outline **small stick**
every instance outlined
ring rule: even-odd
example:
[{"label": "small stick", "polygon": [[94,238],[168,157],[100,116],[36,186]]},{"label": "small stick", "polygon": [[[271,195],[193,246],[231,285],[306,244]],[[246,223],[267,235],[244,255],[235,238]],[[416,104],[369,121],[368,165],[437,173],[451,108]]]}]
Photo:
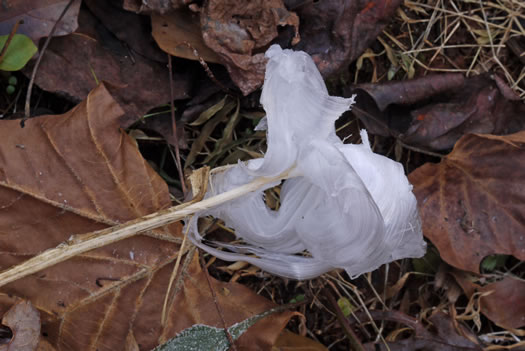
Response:
[{"label": "small stick", "polygon": [[[184,251],[190,225],[187,225],[187,230],[185,231],[183,240],[178,253],[177,257],[169,282],[167,289],[166,295],[164,300],[163,307],[161,315],[161,325],[164,326],[166,322],[169,298],[172,286],[177,274],[180,265],[181,259],[184,254]],[[190,217],[190,221],[194,218],[192,217],[194,216]]]},{"label": "small stick", "polygon": [[43,55],[48,46],[50,41],[56,30],[58,24],[62,19],[74,1],[75,0],[70,0],[55,23],[48,36],[43,46],[39,56],[33,68],[33,69],[28,87],[25,104],[25,117],[21,121],[21,126],[24,126],[25,122],[30,116],[30,101],[32,89],[38,68],[41,61]]},{"label": "small stick", "polygon": [[426,150],[410,145],[403,143],[401,140],[397,139],[397,142],[403,147],[410,150],[421,153],[421,154],[425,154],[429,156],[440,158],[444,158],[447,156],[442,154],[433,152]]},{"label": "small stick", "polygon": [[177,129],[176,121],[175,116],[174,101],[173,103],[174,98],[173,96],[174,92],[173,83],[172,68],[172,64],[171,55],[167,53],[168,59],[169,78],[170,94],[171,120],[172,124],[172,131],[175,143],[175,160],[181,184],[183,195],[186,196],[187,191],[186,187],[182,168],[180,160],[180,154],[178,142]]},{"label": "small stick", "polygon": [[80,254],[136,235],[177,221],[201,211],[209,209],[257,190],[265,185],[288,178],[288,171],[278,176],[269,178],[257,178],[251,182],[231,190],[195,203],[183,204],[153,213],[128,222],[123,224],[77,236],[24,262],[0,273],[0,286],[1,286],[35,273]]},{"label": "small stick", "polygon": [[9,45],[17,31],[18,27],[21,23],[23,21],[19,20],[18,20],[13,27],[5,43],[5,44],[0,52],[0,63],[2,62],[7,51],[7,49]]},{"label": "small stick", "polygon": [[234,351],[238,351],[237,350],[236,346],[232,337],[228,330],[228,328],[221,309],[216,295],[211,282],[207,267],[202,254],[199,253],[198,252],[202,268],[206,277],[211,294],[218,313],[222,322],[224,331],[230,345],[230,349]]},{"label": "small stick", "polygon": [[365,349],[364,347],[353,330],[347,319],[344,315],[331,292],[327,288],[325,291],[327,297],[335,311],[338,319],[342,326],[344,331],[348,338],[352,347],[352,350],[359,351],[364,351]]}]

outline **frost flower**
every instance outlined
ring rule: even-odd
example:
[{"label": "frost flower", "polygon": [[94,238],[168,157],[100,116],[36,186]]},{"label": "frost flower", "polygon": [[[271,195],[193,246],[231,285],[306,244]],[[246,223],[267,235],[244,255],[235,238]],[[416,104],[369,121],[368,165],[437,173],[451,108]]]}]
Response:
[{"label": "frost flower", "polygon": [[400,164],[371,151],[366,131],[361,131],[362,145],[345,144],[336,136],[334,121],[354,103],[354,98],[330,97],[323,80],[312,59],[305,53],[282,49],[274,44],[265,54],[269,59],[261,98],[267,117],[261,123],[267,131],[268,148],[264,158],[241,163],[212,175],[206,196],[214,196],[252,181],[259,177],[285,177],[280,194],[281,205],[277,212],[267,207],[263,197],[263,191],[276,185],[270,184],[260,190],[200,213],[196,216],[210,215],[224,220],[246,244],[236,245],[207,241],[199,234],[196,220],[189,221],[190,238],[194,244],[223,260],[248,262],[276,275],[297,279],[309,279],[336,268],[344,268],[350,276],[354,277],[397,259],[424,256],[426,246],[422,234],[415,196]]}]

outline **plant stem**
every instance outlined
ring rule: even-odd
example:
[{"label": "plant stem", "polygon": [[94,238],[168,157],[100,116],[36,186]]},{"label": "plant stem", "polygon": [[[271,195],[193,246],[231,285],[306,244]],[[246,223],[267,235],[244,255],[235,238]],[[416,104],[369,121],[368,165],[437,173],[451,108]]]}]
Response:
[{"label": "plant stem", "polygon": [[212,208],[255,191],[268,184],[287,178],[287,173],[278,176],[269,178],[257,178],[251,182],[234,189],[206,199],[193,203],[179,205],[147,215],[123,224],[77,236],[22,263],[0,273],[0,287],[14,281],[35,273],[80,254],[122,240],[129,238],[141,233],[175,222],[195,213]]},{"label": "plant stem", "polygon": [[73,4],[74,0],[70,0],[66,5],[63,10],[59,17],[52,28],[46,39],[34,66],[32,72],[27,91],[26,99],[25,104],[25,112],[24,119],[21,120],[21,126],[24,127],[25,120],[30,117],[30,101],[32,89],[36,75],[37,71],[43,56],[49,44],[49,43],[55,32],[59,22],[60,22],[72,4]]},{"label": "plant stem", "polygon": [[8,47],[17,31],[19,24],[20,26],[21,20],[18,20],[13,27],[3,47],[0,52],[0,63],[2,62],[7,51]]}]

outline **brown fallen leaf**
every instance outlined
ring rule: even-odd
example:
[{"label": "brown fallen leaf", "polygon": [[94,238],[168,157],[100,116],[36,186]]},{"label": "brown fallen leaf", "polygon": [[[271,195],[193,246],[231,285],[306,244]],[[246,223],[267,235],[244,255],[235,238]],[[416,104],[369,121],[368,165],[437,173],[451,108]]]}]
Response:
[{"label": "brown fallen leaf", "polygon": [[[20,128],[18,120],[0,121],[0,209],[0,270],[7,269],[67,240],[72,236],[104,228],[154,212],[171,205],[167,186],[142,157],[133,140],[119,129],[119,119],[123,112],[104,85],[100,85],[78,106],[64,115],[38,117],[27,120],[25,128]],[[0,289],[0,315],[4,314],[20,297],[31,301],[41,313],[43,339],[60,351],[77,350],[123,350],[125,346],[129,349],[149,350],[184,329],[198,323],[219,327],[223,327],[203,272],[195,257],[184,259],[185,272],[182,285],[176,286],[169,304],[166,325],[160,323],[164,298],[181,239],[181,223],[171,225],[83,254],[27,277],[8,284]],[[272,303],[239,284],[212,281],[227,326],[274,307]],[[239,345],[269,349],[292,314],[288,312],[261,321],[239,339]]]},{"label": "brown fallen leaf", "polygon": [[[171,55],[182,58],[193,60],[198,60],[199,56],[207,62],[214,63],[220,63],[222,58],[205,44],[201,34],[200,20],[198,14],[185,10],[179,10],[164,15],[156,14],[151,14],[152,35],[160,48]],[[195,55],[195,49],[198,56]]]},{"label": "brown fallen leaf", "polygon": [[350,63],[356,59],[370,46],[387,23],[388,24],[402,0],[337,0],[307,1],[287,0],[286,3],[289,9],[296,12],[300,19],[300,26],[301,42],[293,49],[305,51],[311,55],[323,76],[328,77],[346,68]]},{"label": "brown fallen leaf", "polygon": [[[365,344],[365,348],[370,351],[377,350],[403,351],[416,350],[439,351],[455,351],[462,350],[481,351],[482,347],[478,341],[476,336],[466,327],[460,324],[455,325],[454,321],[447,315],[442,312],[437,312],[427,319],[432,323],[434,331],[427,330],[420,321],[401,312],[393,310],[383,311],[374,310],[369,311],[373,319],[379,321],[388,321],[400,323],[414,330],[414,335],[404,339],[393,341],[387,341],[388,348],[382,342]],[[367,316],[362,312],[358,318],[363,317],[363,320],[367,320]]]},{"label": "brown fallen leaf", "polygon": [[523,280],[507,276],[493,282],[487,282],[481,285],[481,277],[457,270],[451,273],[470,299],[475,292],[483,295],[480,299],[480,310],[485,316],[498,325],[507,329],[516,329],[525,326],[525,283]]},{"label": "brown fallen leaf", "polygon": [[273,347],[271,351],[329,351],[326,347],[315,341],[309,338],[299,335],[285,329],[280,335]]},{"label": "brown fallen leaf", "polygon": [[362,84],[348,89],[347,94],[357,93],[357,103],[352,112],[362,120],[370,132],[378,135],[398,137],[408,144],[422,146],[436,150],[450,149],[461,136],[468,133],[509,134],[525,128],[525,119],[521,118],[525,111],[525,106],[502,80],[498,76],[482,75],[465,79],[461,73],[433,75],[407,81],[378,84]]},{"label": "brown fallen leaf", "polygon": [[134,52],[130,54],[141,55],[151,60],[166,64],[166,54],[160,49],[151,35],[151,26],[149,16],[139,15],[122,9],[120,0],[97,1],[95,0],[85,0],[84,3],[99,21],[117,38],[126,45]]},{"label": "brown fallen leaf", "polygon": [[4,315],[2,319],[2,324],[9,327],[14,335],[8,345],[0,345],[0,351],[31,351],[35,350],[39,342],[40,334],[40,319],[39,312],[32,305],[29,301],[22,300],[13,305]]},{"label": "brown fallen leaf", "polygon": [[[59,17],[70,0],[40,0],[37,2],[22,0],[15,0],[2,3],[2,10],[0,13],[0,34],[9,34],[15,23],[19,21],[23,21],[18,28],[17,33],[24,34],[30,37],[34,42],[38,42],[40,38],[48,36]],[[63,36],[74,32],[78,26],[77,19],[81,3],[81,0],[75,0],[62,19],[58,24],[53,36]]]},{"label": "brown fallen leaf", "polygon": [[264,50],[278,34],[278,26],[294,26],[296,34],[293,44],[299,40],[298,33],[299,20],[296,14],[287,10],[284,6],[282,0],[210,0],[205,2],[200,16],[202,36],[206,45],[218,54],[227,68],[232,79],[245,96],[263,84],[266,61],[263,53],[256,53]]},{"label": "brown fallen leaf", "polygon": [[410,174],[409,179],[414,186],[414,192],[417,198],[423,225],[423,233],[437,248],[442,258],[448,263],[457,268],[476,273],[480,273],[480,264],[484,257],[495,254],[512,255],[521,260],[525,260],[525,222],[524,211],[525,187],[523,183],[525,179],[525,169],[523,163],[525,159],[525,131],[509,135],[501,136],[474,134],[465,135],[457,142],[452,152],[438,164],[427,163]]},{"label": "brown fallen leaf", "polygon": [[[35,82],[41,88],[48,91],[62,93],[77,101],[84,99],[91,90],[95,88],[100,81],[106,81],[114,85],[112,92],[126,112],[122,119],[122,126],[127,127],[152,108],[166,103],[170,101],[169,75],[165,64],[150,60],[140,55],[131,56],[130,51],[117,40],[102,26],[96,24],[96,20],[88,10],[82,9],[79,16],[80,28],[73,34],[52,40],[42,59]],[[184,73],[177,73],[174,77],[174,99],[182,99],[188,97],[190,77]],[[23,72],[30,74],[32,66]]]}]

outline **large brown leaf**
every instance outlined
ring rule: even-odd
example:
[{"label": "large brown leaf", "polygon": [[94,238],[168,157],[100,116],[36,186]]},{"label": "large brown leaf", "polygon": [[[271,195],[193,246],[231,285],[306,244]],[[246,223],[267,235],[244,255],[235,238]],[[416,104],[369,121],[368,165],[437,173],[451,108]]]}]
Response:
[{"label": "large brown leaf", "polygon": [[525,260],[525,131],[509,135],[501,136],[470,134],[462,137],[457,143],[451,153],[438,164],[426,164],[412,172],[409,177],[419,204],[424,234],[438,249],[442,258],[451,265],[464,270],[479,273],[480,263],[485,256],[496,254],[512,255],[521,260]]},{"label": "large brown leaf", "polygon": [[[31,118],[22,129],[17,120],[1,121],[0,141],[0,269],[9,268],[65,241],[73,235],[100,229],[157,211],[171,205],[167,186],[141,156],[133,140],[119,129],[119,118],[124,112],[109,94],[105,86],[101,85],[89,94],[86,100],[65,115]],[[160,322],[162,307],[174,261],[178,253],[182,224],[175,224],[86,253],[35,274],[11,283],[0,289],[0,316],[21,298],[29,300],[40,311],[43,336],[58,350],[149,350],[184,329],[196,323],[222,327],[206,278],[195,258],[191,260],[181,287],[169,307],[167,322],[163,327]],[[218,282],[211,279],[227,325],[231,325],[272,307],[272,303],[238,284]],[[260,321],[239,340],[239,346],[269,349],[291,314],[285,313]]]}]

